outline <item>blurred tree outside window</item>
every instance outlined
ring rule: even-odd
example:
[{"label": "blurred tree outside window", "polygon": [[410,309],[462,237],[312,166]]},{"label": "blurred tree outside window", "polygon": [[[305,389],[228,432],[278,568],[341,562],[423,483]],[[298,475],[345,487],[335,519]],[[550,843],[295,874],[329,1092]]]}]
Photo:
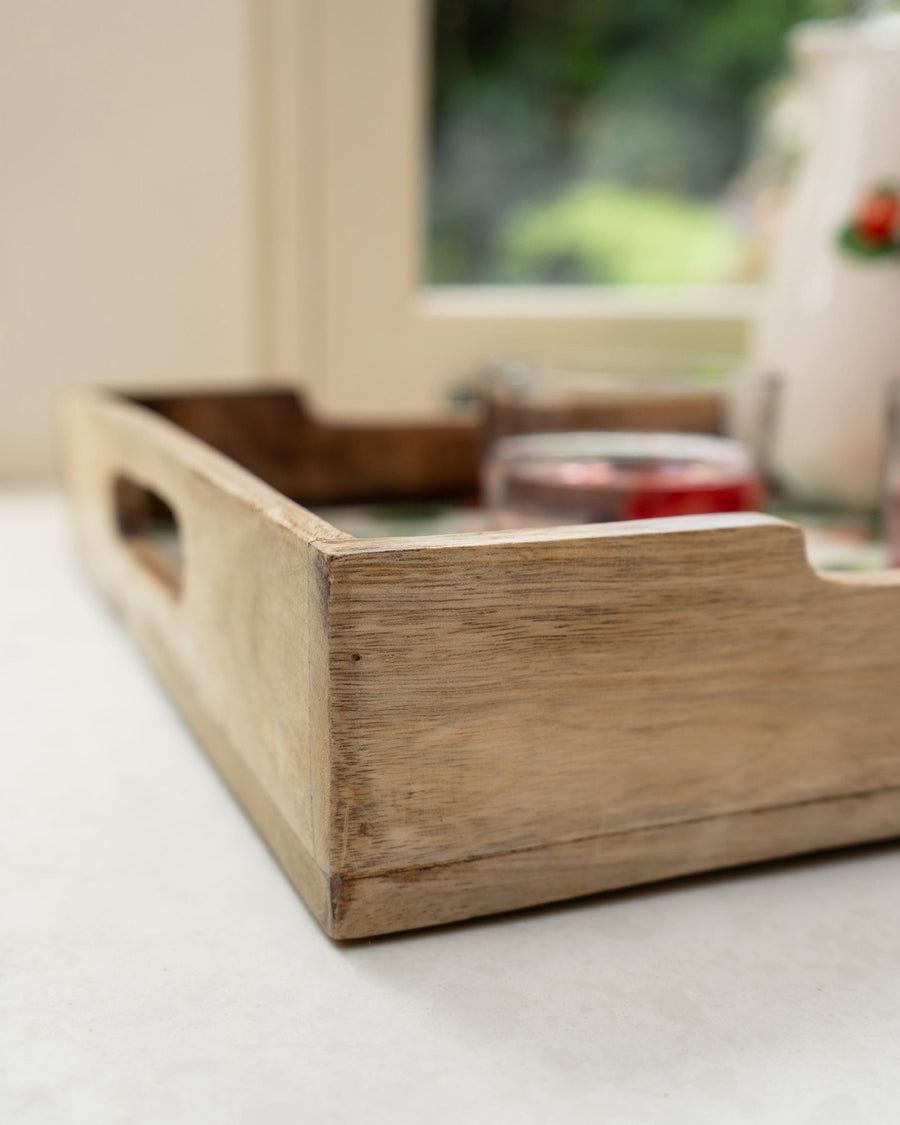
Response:
[{"label": "blurred tree outside window", "polygon": [[785,35],[798,20],[841,15],[845,5],[837,0],[432,0],[430,206],[426,275],[432,284],[668,284],[744,282],[759,278],[803,131],[803,105],[788,74]]}]

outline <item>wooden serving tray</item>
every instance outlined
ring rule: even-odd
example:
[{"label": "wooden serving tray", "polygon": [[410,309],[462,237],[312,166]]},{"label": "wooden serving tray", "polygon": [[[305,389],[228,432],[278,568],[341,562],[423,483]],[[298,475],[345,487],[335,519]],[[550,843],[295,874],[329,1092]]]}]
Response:
[{"label": "wooden serving tray", "polygon": [[900,575],[892,573],[822,577],[808,566],[800,529],[764,515],[742,514],[536,530],[386,539],[353,539],[300,506],[352,500],[466,495],[475,489],[479,434],[475,425],[329,428],[310,419],[286,393],[174,397],[136,402],[98,391],[71,394],[63,411],[64,459],[84,564],[123,617],[201,740],[324,929],[334,937],[351,938],[441,923],[689,873],[900,835]]}]

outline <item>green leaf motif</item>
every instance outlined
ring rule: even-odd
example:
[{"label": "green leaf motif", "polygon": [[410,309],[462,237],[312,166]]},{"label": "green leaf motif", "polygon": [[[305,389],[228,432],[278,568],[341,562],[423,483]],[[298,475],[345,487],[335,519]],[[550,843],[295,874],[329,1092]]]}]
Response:
[{"label": "green leaf motif", "polygon": [[848,224],[839,233],[837,240],[840,247],[848,253],[856,257],[872,260],[896,259],[900,258],[900,241],[893,239],[883,242],[875,243],[860,236],[859,232],[853,224]]}]

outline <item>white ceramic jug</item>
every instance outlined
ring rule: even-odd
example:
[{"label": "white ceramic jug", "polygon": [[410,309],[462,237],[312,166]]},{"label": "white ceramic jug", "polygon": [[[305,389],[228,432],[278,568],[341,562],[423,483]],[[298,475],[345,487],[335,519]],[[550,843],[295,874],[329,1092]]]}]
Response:
[{"label": "white ceramic jug", "polygon": [[900,15],[880,15],[858,20],[804,24],[795,29],[792,45],[798,62],[812,84],[816,113],[815,134],[795,187],[773,264],[770,284],[753,352],[756,365],[784,374],[770,461],[777,475],[797,498],[864,507],[878,503],[884,450],[886,383],[900,375]]}]

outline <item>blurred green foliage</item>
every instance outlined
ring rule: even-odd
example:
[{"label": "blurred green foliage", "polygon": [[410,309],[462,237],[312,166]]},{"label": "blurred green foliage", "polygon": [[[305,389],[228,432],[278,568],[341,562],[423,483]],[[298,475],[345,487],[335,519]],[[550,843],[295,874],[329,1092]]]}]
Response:
[{"label": "blurred green foliage", "polygon": [[668,282],[716,280],[731,275],[740,241],[739,229],[719,204],[722,194],[747,158],[762,93],[785,66],[785,32],[799,20],[840,14],[845,5],[837,0],[432,0],[432,140],[428,277],[435,282]]},{"label": "blurred green foliage", "polygon": [[737,231],[711,206],[678,196],[606,184],[579,183],[550,203],[518,207],[500,230],[502,280],[528,280],[573,283],[614,282],[628,284],[700,283],[733,274],[741,245]]}]

